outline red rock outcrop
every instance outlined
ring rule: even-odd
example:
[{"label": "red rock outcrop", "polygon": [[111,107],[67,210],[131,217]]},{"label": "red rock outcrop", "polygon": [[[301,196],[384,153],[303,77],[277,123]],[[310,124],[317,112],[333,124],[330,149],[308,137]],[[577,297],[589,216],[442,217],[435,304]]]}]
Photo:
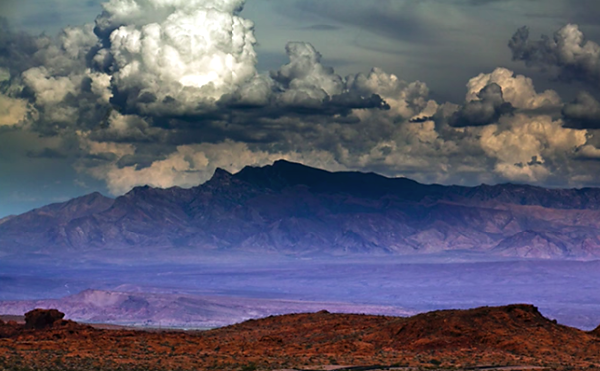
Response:
[{"label": "red rock outcrop", "polygon": [[35,309],[30,311],[25,314],[25,329],[42,329],[52,327],[56,322],[60,321],[64,318],[65,314],[55,309],[46,310],[44,309]]},{"label": "red rock outcrop", "polygon": [[600,343],[596,331],[586,332],[560,325],[542,316],[535,307],[528,305],[513,305],[502,307],[486,307],[469,310],[450,310],[427,313],[408,318],[366,315],[334,314],[323,311],[316,313],[274,316],[209,331],[190,332],[178,331],[142,331],[97,329],[72,323],[66,327],[56,325],[33,331],[17,326],[0,338],[0,368],[12,369],[16,366],[39,370],[62,369],[143,370],[196,370],[200,369],[231,370],[250,369],[255,366],[257,370],[339,364],[359,366],[376,365],[401,365],[425,368],[463,369],[494,365],[511,366],[540,366],[554,370],[600,370]]}]

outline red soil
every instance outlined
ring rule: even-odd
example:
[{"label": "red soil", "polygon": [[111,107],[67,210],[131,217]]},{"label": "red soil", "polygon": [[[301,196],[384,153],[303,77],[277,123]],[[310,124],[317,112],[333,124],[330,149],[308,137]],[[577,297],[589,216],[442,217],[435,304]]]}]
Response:
[{"label": "red soil", "polygon": [[560,325],[543,317],[535,307],[527,305],[512,305],[503,307],[486,307],[469,310],[436,311],[407,318],[365,315],[333,314],[326,312],[274,316],[204,332],[158,332],[96,329],[69,321],[58,320],[50,327],[42,329],[28,329],[14,322],[0,325],[0,368],[48,370],[58,369],[155,370],[236,370],[289,368],[330,364],[357,365],[399,365],[453,369],[492,365],[523,365],[544,366],[553,369],[600,369],[600,334],[598,330],[587,332]]}]

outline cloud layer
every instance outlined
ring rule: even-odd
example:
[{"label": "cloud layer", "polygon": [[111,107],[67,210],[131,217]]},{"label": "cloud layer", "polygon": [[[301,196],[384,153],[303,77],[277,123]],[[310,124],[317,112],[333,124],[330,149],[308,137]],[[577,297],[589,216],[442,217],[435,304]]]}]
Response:
[{"label": "cloud layer", "polygon": [[[342,76],[322,62],[322,55],[308,42],[289,42],[285,48],[289,62],[265,75],[258,72],[254,23],[242,17],[243,0],[110,0],[93,24],[67,28],[56,38],[13,33],[4,24],[0,44],[0,129],[38,134],[40,140],[24,151],[31,157],[70,161],[76,170],[103,181],[113,194],[122,194],[134,186],[148,184],[161,187],[196,185],[209,179],[217,166],[234,172],[246,165],[262,165],[283,158],[333,170],[351,169],[380,172],[392,176],[407,176],[425,182],[470,184],[512,181],[561,186],[577,186],[600,183],[594,175],[600,144],[594,135],[600,124],[600,104],[590,92],[583,92],[573,101],[565,104],[555,90],[537,91],[531,79],[503,67],[477,75],[467,82],[465,100],[457,104],[432,100],[427,84],[419,81],[408,82],[375,66],[370,72]],[[570,25],[558,31],[554,37],[532,42],[525,28],[518,31],[509,42],[514,58],[532,66],[553,67],[563,76],[599,83],[598,44],[585,40],[576,26]]]}]

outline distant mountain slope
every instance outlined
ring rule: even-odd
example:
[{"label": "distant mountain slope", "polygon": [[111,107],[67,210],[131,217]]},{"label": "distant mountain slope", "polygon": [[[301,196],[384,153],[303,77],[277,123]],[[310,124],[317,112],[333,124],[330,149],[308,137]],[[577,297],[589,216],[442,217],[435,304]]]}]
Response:
[{"label": "distant mountain slope", "polygon": [[30,249],[44,249],[51,246],[63,248],[71,246],[65,239],[66,231],[72,221],[106,211],[115,201],[96,192],[90,194],[61,203],[51,204],[17,216],[11,216],[0,221],[0,250],[13,250],[25,248]]},{"label": "distant mountain slope", "polygon": [[0,224],[0,251],[73,251],[77,250],[186,248],[270,252],[288,254],[347,254],[351,253],[416,254],[455,250],[483,251],[499,255],[544,258],[591,258],[600,256],[600,190],[593,188],[563,190],[511,184],[471,187],[424,185],[405,178],[387,178],[373,173],[345,172],[333,173],[281,160],[267,167],[247,167],[234,175],[218,168],[211,180],[192,189],[139,187],[113,200],[94,193],[62,204],[53,204],[9,219]]}]

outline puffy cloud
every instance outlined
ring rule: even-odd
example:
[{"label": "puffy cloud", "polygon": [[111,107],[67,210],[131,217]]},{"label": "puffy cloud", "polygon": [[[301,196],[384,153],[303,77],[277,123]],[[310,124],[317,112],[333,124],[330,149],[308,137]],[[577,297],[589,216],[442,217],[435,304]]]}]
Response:
[{"label": "puffy cloud", "polygon": [[152,127],[143,117],[136,115],[124,115],[116,110],[112,110],[107,119],[107,126],[104,130],[92,131],[91,136],[94,140],[109,141],[134,142],[144,142],[158,139],[157,137],[161,131],[161,129]]},{"label": "puffy cloud", "polygon": [[369,91],[358,88],[353,82],[354,77],[343,78],[335,73],[333,68],[324,66],[321,62],[322,55],[310,44],[302,42],[291,42],[286,45],[286,51],[290,61],[276,71],[272,71],[270,75],[274,82],[273,96],[274,104],[292,111],[313,114],[322,114],[333,115],[337,114],[348,115],[352,109],[389,109],[389,105],[374,91]]},{"label": "puffy cloud", "polygon": [[132,24],[138,26],[160,22],[177,10],[188,11],[193,11],[200,8],[209,9],[213,9],[219,12],[232,14],[241,11],[245,0],[187,0],[133,0],[129,1],[119,0],[111,0],[103,4],[104,11],[96,20],[97,33],[107,35],[124,24]]},{"label": "puffy cloud", "polygon": [[[570,165],[578,152],[588,141],[587,131],[566,128],[562,120],[554,118],[551,113],[563,107],[562,101],[556,91],[548,90],[538,94],[531,79],[504,68],[499,68],[488,74],[482,74],[471,79],[467,84],[466,102],[455,111],[443,113],[441,117],[448,117],[448,123],[460,130],[463,126],[461,142],[473,143],[466,138],[479,138],[476,147],[482,150],[488,166],[493,169],[494,178],[503,180],[541,184],[545,182],[555,182],[558,178],[570,179],[575,167]],[[453,138],[460,138],[450,132],[445,134]]]},{"label": "puffy cloud", "polygon": [[28,105],[26,101],[22,99],[16,99],[0,94],[0,126],[12,126],[17,125],[24,122],[28,115],[29,109]]},{"label": "puffy cloud", "polygon": [[57,77],[51,75],[50,71],[45,67],[37,67],[25,71],[22,76],[26,85],[32,89],[36,97],[36,103],[42,106],[49,105],[55,105],[61,102],[68,94],[77,95],[77,86],[81,84],[81,80],[77,81],[73,81],[70,77],[61,76]]},{"label": "puffy cloud", "polygon": [[464,104],[452,116],[449,121],[450,125],[455,127],[478,126],[488,125],[497,122],[501,116],[519,112],[547,111],[558,110],[562,105],[562,101],[559,95],[553,90],[547,90],[541,93],[537,92],[531,79],[522,75],[515,75],[513,71],[503,68],[498,68],[487,74],[483,73],[469,80],[467,84],[467,92]]},{"label": "puffy cloud", "polygon": [[579,79],[585,82],[593,81],[597,83],[600,79],[600,45],[592,41],[587,41],[577,25],[569,24],[555,32],[552,38],[544,35],[541,40],[535,41],[529,40],[529,29],[525,27],[520,28],[513,36],[509,43],[509,47],[512,51],[514,60],[524,61],[528,66],[554,67],[558,68],[562,77]]},{"label": "puffy cloud", "polygon": [[[108,111],[108,102],[112,93],[110,87],[110,76],[90,69],[87,64],[89,55],[98,47],[98,41],[90,24],[82,27],[67,28],[55,39],[43,35],[32,39],[37,51],[26,50],[29,56],[20,70],[12,69],[10,84],[12,88],[12,95],[27,98],[36,112],[36,119],[30,123],[36,130],[46,135],[56,135],[67,127],[72,131],[82,127],[91,128],[100,124]],[[16,49],[20,50],[18,46],[12,46]]]},{"label": "puffy cloud", "polygon": [[[128,2],[114,0],[105,5],[105,13],[97,21],[100,30],[111,29],[120,23],[125,23],[109,33],[110,46],[109,50],[114,90],[118,92],[115,102],[121,104],[123,99],[130,109],[134,108],[145,114],[193,114],[212,109],[216,101],[226,94],[230,94],[255,77],[256,54],[254,48],[253,23],[234,14],[242,5],[242,1],[138,1]],[[95,59],[102,62],[106,60],[104,53],[99,53]],[[141,19],[131,18],[134,14],[144,14]]]},{"label": "puffy cloud", "polygon": [[83,73],[86,68],[89,57],[99,46],[99,41],[94,33],[93,25],[88,24],[80,27],[66,27],[59,36],[57,42],[47,37],[41,37],[37,39],[39,49],[34,56],[35,60],[43,63],[44,67],[51,71],[55,75],[67,76],[76,73]]},{"label": "puffy cloud", "polygon": [[[8,69],[0,68],[0,127],[5,126],[14,126],[25,123],[34,112],[32,112],[32,108],[25,99],[15,98],[14,95],[19,95],[14,93],[15,87],[10,83],[11,75]],[[20,89],[17,88],[18,93]]]},{"label": "puffy cloud", "polygon": [[307,43],[295,42],[289,42],[286,47],[286,52],[290,59],[290,63],[283,66],[277,71],[271,74],[274,79],[282,85],[285,90],[279,98],[287,104],[296,105],[301,105],[308,101],[312,101],[319,105],[322,102],[329,96],[337,95],[342,93],[344,88],[344,83],[341,77],[334,73],[333,68],[324,67],[321,63],[321,54],[315,50],[313,46]]},{"label": "puffy cloud", "polygon": [[482,148],[488,156],[495,159],[494,171],[498,173],[501,177],[510,181],[537,183],[544,182],[550,175],[561,176],[567,175],[570,170],[567,165],[578,148],[586,144],[587,140],[586,132],[579,130],[563,128],[561,120],[554,120],[549,116],[533,116],[518,114],[511,118],[505,118],[500,124],[487,126],[481,131],[480,138]]},{"label": "puffy cloud", "polygon": [[[523,27],[517,31],[509,42],[509,46],[513,53],[513,59],[523,61],[529,66],[537,66],[555,69],[562,78],[569,79],[577,79],[585,83],[592,84],[596,89],[600,80],[600,46],[595,42],[587,40],[576,24],[569,24],[555,32],[554,37],[542,36],[541,40],[535,41],[529,40],[529,31],[527,27]],[[561,108],[565,127],[579,129],[600,129],[600,104],[594,96],[588,92],[580,92],[572,102],[566,104]]]},{"label": "puffy cloud", "polygon": [[388,103],[391,108],[389,115],[396,115],[406,118],[411,117],[421,112],[429,103],[428,98],[429,90],[426,84],[419,81],[409,83],[402,80],[396,76],[388,73],[378,68],[374,68],[367,74],[359,74],[352,76],[348,76],[346,84],[348,89],[356,92],[365,96],[372,94],[378,94]]},{"label": "puffy cloud", "polygon": [[468,91],[466,97],[467,102],[480,100],[479,94],[485,87],[491,84],[497,84],[501,89],[503,99],[514,107],[519,109],[532,110],[544,108],[554,108],[558,107],[562,104],[560,96],[554,90],[547,90],[541,93],[537,93],[531,79],[522,75],[515,75],[514,72],[505,68],[497,68],[492,73],[486,74],[483,73],[469,80],[467,87]]}]

